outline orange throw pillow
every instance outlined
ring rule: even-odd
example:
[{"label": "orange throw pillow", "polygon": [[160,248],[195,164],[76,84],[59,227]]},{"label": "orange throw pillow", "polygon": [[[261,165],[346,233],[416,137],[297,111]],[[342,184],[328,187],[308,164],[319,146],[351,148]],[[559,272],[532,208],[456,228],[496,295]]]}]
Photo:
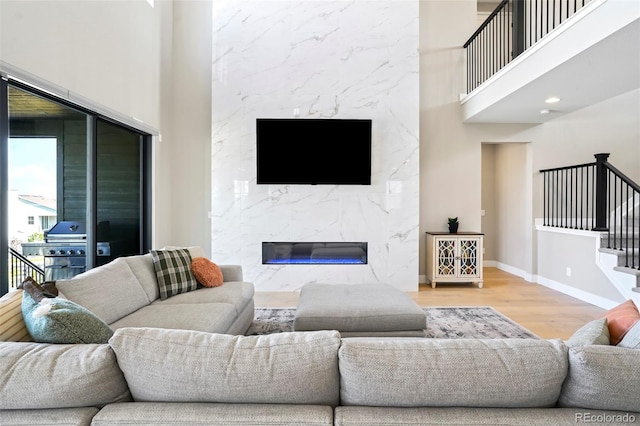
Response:
[{"label": "orange throw pillow", "polygon": [[198,282],[205,287],[216,287],[223,284],[223,275],[219,266],[210,260],[204,257],[196,257],[192,259],[191,266],[192,271]]},{"label": "orange throw pillow", "polygon": [[628,331],[640,320],[640,313],[634,302],[631,300],[627,300],[627,301],[607,311],[601,318],[606,317],[610,335],[610,341],[612,345],[617,345]]}]

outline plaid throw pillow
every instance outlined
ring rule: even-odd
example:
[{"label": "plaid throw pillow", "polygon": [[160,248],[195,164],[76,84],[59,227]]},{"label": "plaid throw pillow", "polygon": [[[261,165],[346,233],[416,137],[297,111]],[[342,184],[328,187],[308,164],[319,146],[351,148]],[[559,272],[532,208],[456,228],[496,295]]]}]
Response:
[{"label": "plaid throw pillow", "polygon": [[178,294],[196,290],[198,285],[197,281],[191,270],[191,255],[187,249],[174,249],[170,250],[152,250],[151,253],[156,274],[161,301]]}]

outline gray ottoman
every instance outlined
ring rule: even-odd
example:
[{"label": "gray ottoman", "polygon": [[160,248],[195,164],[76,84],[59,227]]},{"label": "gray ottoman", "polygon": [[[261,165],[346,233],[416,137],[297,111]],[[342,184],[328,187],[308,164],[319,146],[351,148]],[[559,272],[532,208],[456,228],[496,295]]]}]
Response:
[{"label": "gray ottoman", "polygon": [[302,286],[294,322],[294,331],[338,330],[342,337],[424,337],[427,325],[426,314],[407,294],[387,284],[319,284],[313,283]]}]

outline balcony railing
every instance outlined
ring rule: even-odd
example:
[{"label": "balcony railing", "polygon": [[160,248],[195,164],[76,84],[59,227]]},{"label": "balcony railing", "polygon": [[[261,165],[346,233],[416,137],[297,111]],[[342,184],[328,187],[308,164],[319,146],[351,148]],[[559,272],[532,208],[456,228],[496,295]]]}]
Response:
[{"label": "balcony railing", "polygon": [[17,288],[27,276],[31,276],[37,283],[44,283],[44,271],[38,266],[33,263],[28,259],[17,251],[10,247],[9,250],[9,290]]},{"label": "balcony railing", "polygon": [[499,71],[524,51],[529,48],[591,1],[592,0],[503,0],[463,46],[466,50],[467,68],[467,93],[469,93]]},{"label": "balcony railing", "polygon": [[585,230],[600,231],[606,234],[603,241],[606,248],[624,251],[624,267],[640,269],[640,257],[638,252],[640,247],[640,186],[607,161],[609,154],[595,154],[596,162],[580,165],[541,170],[544,190],[543,203],[543,224],[546,226]]}]

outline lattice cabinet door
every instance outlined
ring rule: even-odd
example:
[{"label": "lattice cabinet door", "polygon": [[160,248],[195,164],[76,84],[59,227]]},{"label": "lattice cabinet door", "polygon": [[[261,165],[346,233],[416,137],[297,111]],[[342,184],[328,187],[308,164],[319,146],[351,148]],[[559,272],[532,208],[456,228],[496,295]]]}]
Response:
[{"label": "lattice cabinet door", "polygon": [[434,289],[438,282],[470,282],[477,283],[480,288],[482,287],[483,274],[482,267],[483,235],[479,233],[461,233],[453,234],[442,232],[427,232],[426,248],[427,252],[427,278]]},{"label": "lattice cabinet door", "polygon": [[458,251],[458,239],[438,238],[436,240],[436,254],[437,258],[436,263],[436,277],[448,277],[457,276],[457,264],[456,260]]},{"label": "lattice cabinet door", "polygon": [[479,278],[481,266],[478,262],[478,252],[480,240],[477,238],[460,238],[458,241],[459,245],[458,256],[458,261],[457,265],[459,269],[459,276],[463,277],[464,276],[468,277]]}]

